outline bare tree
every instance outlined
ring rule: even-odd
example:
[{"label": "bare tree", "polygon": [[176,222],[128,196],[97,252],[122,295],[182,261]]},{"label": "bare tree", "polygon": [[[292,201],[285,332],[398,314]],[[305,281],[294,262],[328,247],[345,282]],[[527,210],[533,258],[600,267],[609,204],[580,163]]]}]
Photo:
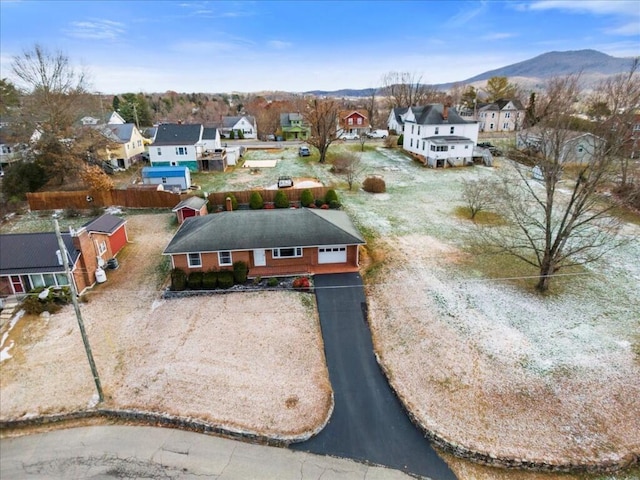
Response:
[{"label": "bare tree", "polygon": [[26,105],[27,109],[32,113],[31,117],[40,120],[40,128],[46,133],[50,133],[59,136],[71,126],[77,115],[89,87],[85,72],[76,70],[71,64],[68,57],[61,52],[51,53],[37,43],[32,50],[26,50],[20,55],[13,58],[12,70],[18,80],[22,82],[25,91],[28,95]]},{"label": "bare tree", "polygon": [[608,143],[608,153],[616,158],[619,168],[620,179],[619,184],[624,187],[629,181],[630,170],[640,138],[640,132],[634,131],[635,119],[640,102],[640,57],[636,57],[632,62],[629,72],[613,76],[602,81],[595,89],[588,102],[590,112],[596,117],[596,133]]},{"label": "bare tree", "polygon": [[363,165],[359,155],[351,152],[347,152],[342,154],[334,160],[332,168],[333,173],[344,175],[350,190],[351,190],[358,177],[363,173]]},{"label": "bare tree", "polygon": [[308,143],[318,149],[320,155],[319,162],[324,163],[326,159],[326,154],[330,146],[337,138],[337,133],[338,117],[340,106],[334,99],[323,99],[313,98],[308,104],[304,115],[305,121],[311,126],[311,132]]},{"label": "bare tree", "polygon": [[421,83],[422,77],[408,72],[389,72],[382,78],[382,93],[386,98],[390,108],[401,108],[427,104],[441,101],[444,96],[444,92],[439,91],[435,87]]},{"label": "bare tree", "polygon": [[481,180],[469,180],[463,179],[462,181],[463,187],[462,198],[469,210],[471,220],[474,220],[477,214],[481,212],[489,209],[493,206],[495,197],[495,187],[493,182],[488,182]]},{"label": "bare tree", "polygon": [[[535,137],[527,138],[529,149],[511,152],[510,157],[516,160],[501,180],[500,187],[495,189],[496,208],[508,221],[508,225],[497,227],[479,227],[483,243],[494,251],[507,253],[539,269],[537,289],[542,292],[548,290],[552,276],[562,268],[592,262],[620,244],[618,234],[619,222],[608,214],[609,208],[600,201],[598,192],[605,182],[612,163],[606,143],[597,138],[592,142],[585,142],[581,147],[588,150],[588,161],[567,165],[568,147],[572,138],[567,126],[579,95],[578,75],[550,81],[545,91],[546,115],[536,126]],[[536,167],[538,179],[532,177],[532,166]]]}]

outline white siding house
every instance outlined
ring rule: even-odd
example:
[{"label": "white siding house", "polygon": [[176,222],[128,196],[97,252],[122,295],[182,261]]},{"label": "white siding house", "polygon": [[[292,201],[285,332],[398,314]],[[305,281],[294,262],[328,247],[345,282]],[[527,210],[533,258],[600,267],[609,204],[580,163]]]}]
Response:
[{"label": "white siding house", "polygon": [[478,139],[478,122],[464,121],[454,109],[442,104],[432,104],[425,106],[409,108],[404,117],[404,128],[403,149],[417,156],[426,166],[435,167],[462,166],[472,163],[473,151]]},{"label": "white siding house", "polygon": [[222,134],[223,135],[228,138],[233,130],[236,140],[238,137],[240,131],[244,139],[257,139],[257,126],[255,118],[252,116],[229,116],[223,117],[222,126],[220,129]]}]

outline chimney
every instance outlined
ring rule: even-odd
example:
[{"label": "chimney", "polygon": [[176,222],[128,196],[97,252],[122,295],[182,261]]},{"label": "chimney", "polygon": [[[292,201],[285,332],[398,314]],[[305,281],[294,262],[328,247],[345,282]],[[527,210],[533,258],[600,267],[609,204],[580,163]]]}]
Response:
[{"label": "chimney", "polygon": [[226,211],[232,211],[232,201],[230,197],[226,197]]},{"label": "chimney", "polygon": [[452,103],[452,97],[448,95],[446,96],[443,108],[443,119],[445,122],[448,121],[449,108],[451,107]]}]

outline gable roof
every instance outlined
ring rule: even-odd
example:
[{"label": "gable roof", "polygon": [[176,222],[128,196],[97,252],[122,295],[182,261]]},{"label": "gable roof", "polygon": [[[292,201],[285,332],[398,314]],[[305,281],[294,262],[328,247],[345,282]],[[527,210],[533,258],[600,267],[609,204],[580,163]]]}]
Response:
[{"label": "gable roof", "polygon": [[304,121],[304,118],[302,114],[298,113],[281,113],[280,116],[280,125],[283,127],[287,127],[291,126],[292,122],[295,121],[300,121],[300,122]]},{"label": "gable roof", "polygon": [[203,130],[202,136],[202,140],[215,140],[217,137],[217,130],[219,129],[212,127],[204,127]]},{"label": "gable roof", "polygon": [[284,209],[224,212],[189,218],[184,222],[164,251],[164,255],[194,252],[208,252],[238,250],[246,250],[263,248],[305,247],[327,245],[342,245],[365,244],[364,240],[345,212],[337,210],[316,210],[304,208],[300,209]]},{"label": "gable roof", "polygon": [[127,124],[112,124],[97,126],[97,129],[107,138],[113,141],[120,143],[126,143],[130,141],[132,137],[135,124],[129,123]]},{"label": "gable roof", "polygon": [[88,222],[84,226],[88,232],[93,232],[111,234],[118,230],[118,228],[126,222],[125,220],[116,216],[106,213],[101,216]]},{"label": "gable roof", "polygon": [[[41,232],[37,233],[0,234],[0,275],[12,275],[36,273],[51,273],[64,272],[64,266],[60,264],[56,253],[59,249],[55,232]],[[62,233],[63,242],[70,256],[71,268],[79,258],[80,252],[75,248],[70,233]]]},{"label": "gable roof", "polygon": [[397,107],[392,109],[392,113],[396,121],[401,126],[404,122],[402,115],[407,114],[405,113],[409,110],[408,109],[407,107]]},{"label": "gable roof", "polygon": [[206,199],[196,196],[190,196],[176,205],[172,210],[173,213],[183,208],[187,208],[198,211],[207,203]]},{"label": "gable roof", "polygon": [[454,124],[461,124],[474,123],[476,122],[464,120],[453,107],[448,107],[448,118],[446,121],[443,114],[444,108],[443,104],[431,104],[424,106],[410,107],[416,119],[416,124],[425,125]]},{"label": "gable roof", "polygon": [[201,124],[162,124],[157,127],[156,134],[153,143],[154,146],[176,145],[194,145],[201,140],[201,136],[203,128]]},{"label": "gable roof", "polygon": [[251,125],[255,124],[255,120],[253,116],[243,115],[245,116],[227,116],[223,117],[222,122],[222,128],[231,128],[237,124],[241,119],[245,118]]}]

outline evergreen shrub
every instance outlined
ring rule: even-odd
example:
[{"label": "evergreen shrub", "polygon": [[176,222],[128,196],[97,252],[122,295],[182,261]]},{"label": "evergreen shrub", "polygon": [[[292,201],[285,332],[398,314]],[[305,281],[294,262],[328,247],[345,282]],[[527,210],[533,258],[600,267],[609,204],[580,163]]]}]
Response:
[{"label": "evergreen shrub", "polygon": [[233,272],[228,270],[220,271],[217,275],[218,287],[224,289],[228,289],[234,285],[234,279]]}]

